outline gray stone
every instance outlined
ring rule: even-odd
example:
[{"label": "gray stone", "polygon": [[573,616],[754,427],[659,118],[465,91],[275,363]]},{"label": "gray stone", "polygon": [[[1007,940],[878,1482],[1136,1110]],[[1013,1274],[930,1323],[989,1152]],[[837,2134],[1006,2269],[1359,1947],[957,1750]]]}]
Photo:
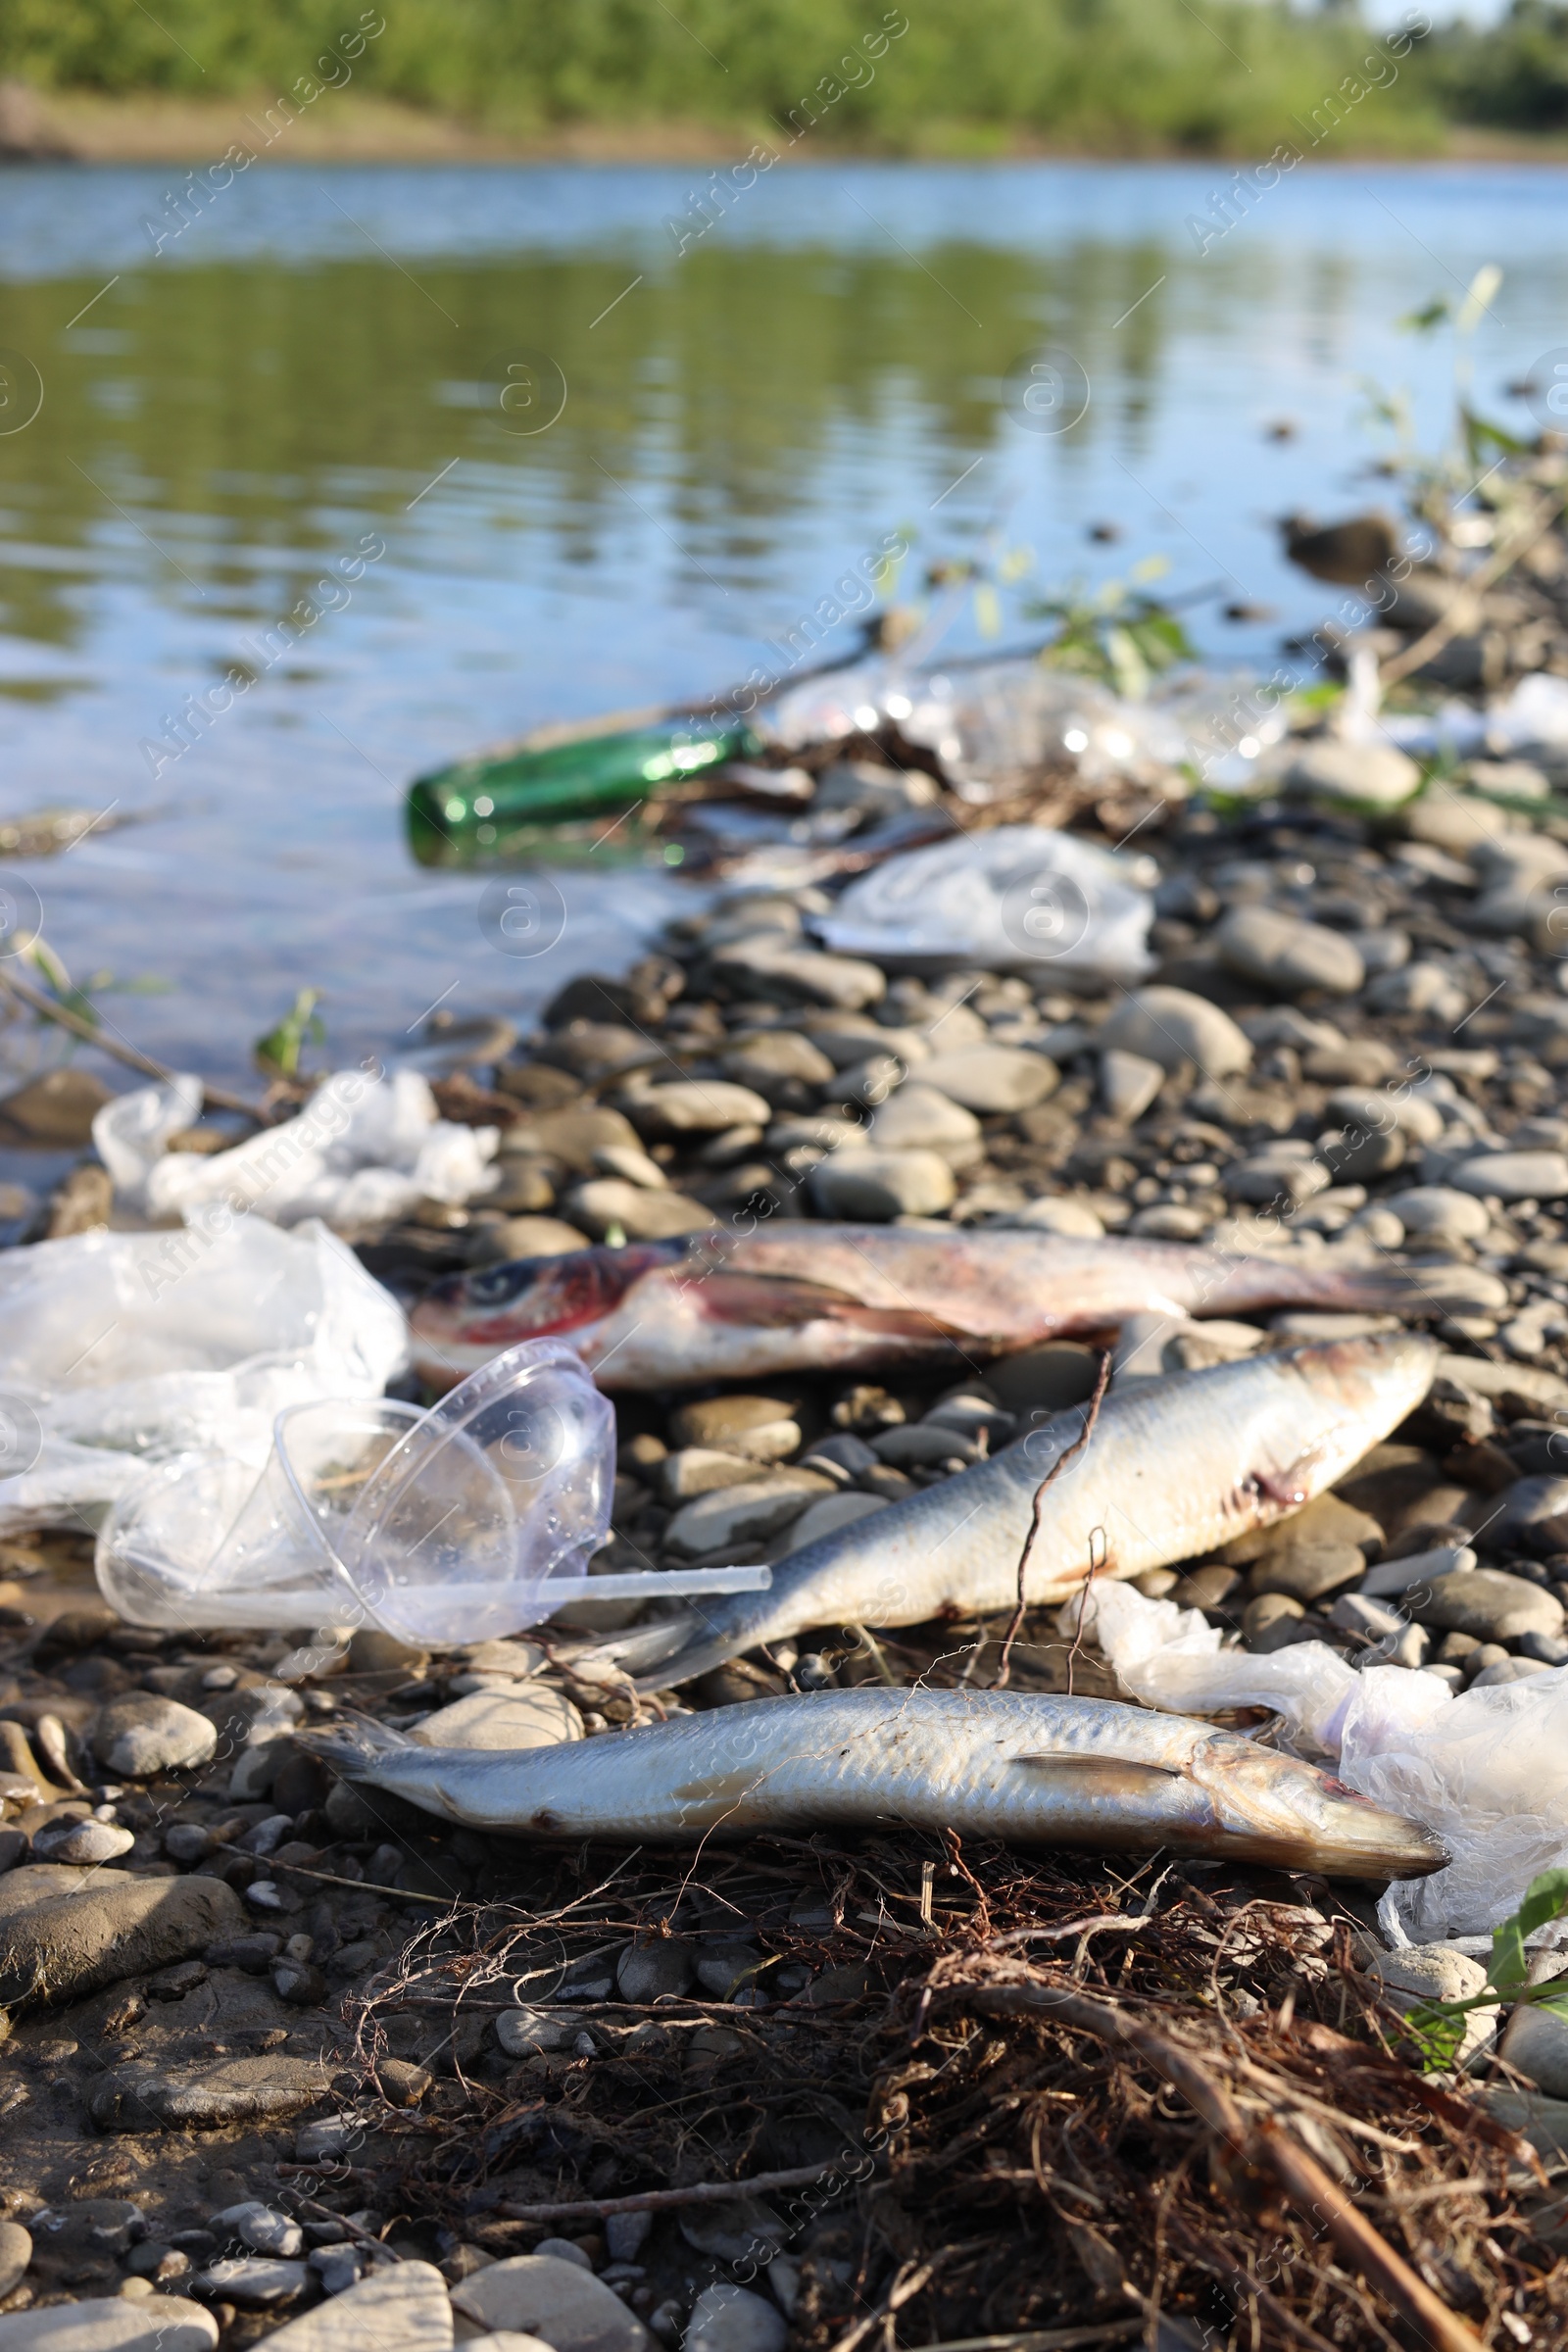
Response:
[{"label": "gray stone", "polygon": [[740,1126],[766,1125],[771,1113],[769,1102],[752,1089],[729,1081],[692,1079],[658,1085],[627,1099],[627,1113],[639,1130],[659,1136],[712,1135]]},{"label": "gray stone", "polygon": [[[75,1868],[63,1864],[29,1862],[17,1865],[0,1877],[0,1922],[65,1896],[77,1894],[86,1889],[102,1890],[107,1886],[136,1884],[133,1874],[109,1868]],[[4,1938],[0,1936],[0,1950],[4,1949]]]},{"label": "gray stone", "polygon": [[677,1938],[662,1938],[627,1945],[620,1953],[616,1968],[616,1986],[622,1999],[640,2006],[651,2003],[663,1995],[686,1992],[693,1981],[697,1960],[692,1946]]},{"label": "gray stone", "polygon": [[364,2276],[368,2258],[360,2248],[352,2244],[336,2244],[314,2249],[308,2257],[308,2265],[319,2280],[323,2294],[330,2297],[340,2295],[355,2286]]},{"label": "gray stone", "polygon": [[925,1082],[923,1077],[907,1084],[873,1115],[868,1131],[869,1143],[879,1151],[933,1151],[957,1169],[983,1156],[984,1147],[980,1124],[974,1113]]},{"label": "gray stone", "polygon": [[237,2238],[253,2252],[290,2259],[299,2256],[304,2246],[303,2230],[296,2221],[258,2200],[248,2200],[212,2214],[208,2226],[221,2240]]},{"label": "gray stone", "polygon": [[0,2220],[0,2297],[8,2295],[20,2282],[32,2260],[32,2239],[28,2230],[18,2222]]},{"label": "gray stone", "polygon": [[[78,1999],[102,1987],[202,1953],[216,1936],[240,1930],[246,1914],[236,1893],[220,1881],[202,1877],[147,1879],[97,1871],[78,1890],[33,1902],[0,1920],[0,2007]],[[8,1886],[23,1874],[14,1871],[1,1885]]]},{"label": "gray stone", "polygon": [[980,1044],[939,1051],[921,1068],[920,1079],[969,1110],[982,1114],[1012,1113],[1033,1107],[1054,1091],[1060,1080],[1055,1064],[1044,1055],[1027,1049],[996,1044]]},{"label": "gray stone", "polygon": [[337,2114],[303,2124],[296,2132],[294,2153],[296,2163],[311,2165],[333,2161],[345,2156],[356,2141],[360,2129],[349,2115]]},{"label": "gray stone", "polygon": [[1292,996],[1315,990],[1353,995],[1365,980],[1363,958],[1353,943],[1344,933],[1262,906],[1238,906],[1226,915],[1214,932],[1214,942],[1223,960],[1242,975],[1282,995]]},{"label": "gray stone", "polygon": [[1559,1200],[1568,1196],[1568,1154],[1558,1152],[1489,1152],[1466,1160],[1452,1172],[1451,1183],[1460,1190],[1482,1198],[1494,1197],[1508,1202],[1525,1200]]},{"label": "gray stone", "polygon": [[757,1462],[774,1462],[793,1452],[801,1443],[801,1425],[788,1405],[771,1396],[733,1395],[698,1400],[675,1408],[669,1418],[670,1435],[679,1446],[710,1447]]},{"label": "gray stone", "polygon": [[1365,1128],[1377,1133],[1394,1129],[1411,1141],[1424,1144],[1435,1142],[1445,1129],[1445,1114],[1439,1105],[1414,1089],[1402,1091],[1352,1087],[1339,1088],[1328,1098],[1327,1114],[1348,1128]]},{"label": "gray stone", "polygon": [[1568,2018],[1535,2002],[1516,2004],[1497,2054],[1552,2098],[1568,2098]]},{"label": "gray stone", "polygon": [[427,1716],[414,1731],[412,1738],[427,1746],[462,1749],[523,1749],[569,1741],[584,1737],[581,1714],[564,1692],[546,1684],[475,1691]]},{"label": "gray stone", "polygon": [[617,2262],[634,2262],[651,2230],[654,2217],[650,2211],[612,2213],[605,2219],[605,2235],[612,2260]]},{"label": "gray stone", "polygon": [[1111,1117],[1130,1125],[1140,1118],[1155,1099],[1166,1075],[1160,1064],[1135,1054],[1111,1050],[1101,1054],[1099,1071],[1102,1102]]},{"label": "gray stone", "polygon": [[1329,1621],[1342,1630],[1375,1642],[1404,1632],[1408,1621],[1401,1612],[1387,1603],[1362,1592],[1342,1592],[1334,1599],[1329,1612]]},{"label": "gray stone", "polygon": [[903,1083],[907,1073],[906,1063],[896,1055],[881,1052],[844,1069],[837,1075],[830,1092],[833,1102],[872,1108],[883,1104]]},{"label": "gray stone", "polygon": [[1448,1186],[1417,1186],[1386,1196],[1382,1204],[1397,1217],[1408,1238],[1447,1243],[1479,1240],[1490,1227],[1491,1218],[1481,1200]]},{"label": "gray stone", "polygon": [[1193,1065],[1210,1079],[1249,1070],[1252,1060],[1252,1047],[1229,1014],[1203,998],[1174,987],[1155,985],[1131,991],[1096,1034],[1100,1049],[1125,1051],[1156,1063],[1167,1073]]},{"label": "gray stone", "polygon": [[100,1712],[92,1732],[93,1752],[115,1778],[135,1779],[201,1766],[212,1758],[217,1746],[217,1729],[207,1717],[172,1699],[147,1692],[128,1692],[111,1699]]},{"label": "gray stone", "polygon": [[511,2057],[525,2057],[541,2052],[561,2050],[570,2046],[578,2030],[574,2024],[561,2020],[550,2013],[523,2006],[501,2011],[495,2021],[495,2034],[499,2046]]},{"label": "gray stone", "polygon": [[653,2352],[653,2338],[609,2285],[573,2265],[549,2256],[531,2255],[512,2258],[475,2273],[451,2290],[452,2309],[485,2329],[524,2332],[538,2337],[559,2352]]},{"label": "gray stone", "polygon": [[844,1492],[824,1495],[810,1505],[785,1530],[789,1551],[779,1556],[787,1556],[887,1506],[889,1498],[858,1492]]},{"label": "gray stone", "polygon": [[1439,1377],[1450,1380],[1469,1394],[1494,1402],[1517,1396],[1548,1413],[1568,1408],[1568,1381],[1543,1368],[1511,1363],[1497,1363],[1486,1358],[1445,1354],[1439,1359]]},{"label": "gray stone", "polygon": [[1462,1632],[1486,1642],[1506,1642],[1532,1631],[1557,1637],[1563,1631],[1565,1616],[1563,1605],[1552,1593],[1525,1580],[1494,1569],[1455,1573],[1440,1580],[1422,1598],[1417,1612],[1423,1623],[1445,1630]]},{"label": "gray stone", "polygon": [[769,1538],[799,1516],[815,1496],[833,1492],[832,1481],[807,1469],[776,1470],[767,1477],[706,1494],[681,1508],[665,1531],[665,1548],[679,1556],[694,1557]]},{"label": "gray stone", "polygon": [[1568,1478],[1544,1473],[1519,1478],[1501,1490],[1496,1499],[1497,1519],[1489,1527],[1495,1548],[1508,1549],[1527,1543],[1533,1531],[1568,1514]]},{"label": "gray stone", "polygon": [[710,1229],[715,1224],[714,1211],[673,1190],[655,1191],[618,1177],[601,1177],[579,1184],[567,1196],[565,1205],[578,1225],[601,1241],[612,1227],[618,1227],[628,1240],[662,1240]]},{"label": "gray stone", "polygon": [[135,2300],[120,2297],[81,2299],[0,2315],[0,2352],[212,2352],[220,2337],[217,2316],[187,2298],[154,2295]]},{"label": "gray stone", "polygon": [[415,2259],[377,2265],[364,2279],[284,2327],[267,2339],[284,2352],[448,2352],[453,2340],[452,2308],[445,2279],[434,2266]]},{"label": "gray stone", "polygon": [[1286,1593],[1270,1592],[1255,1597],[1248,1602],[1242,1614],[1242,1630],[1249,1650],[1256,1654],[1267,1654],[1313,1636],[1304,1624],[1304,1607],[1300,1601]]},{"label": "gray stone", "polygon": [[990,1221],[1001,1226],[1052,1232],[1070,1238],[1098,1238],[1105,1232],[1103,1221],[1088,1201],[1065,1196],[1040,1196],[1019,1208],[1000,1212]]},{"label": "gray stone", "polygon": [[[1366,1184],[1400,1167],[1406,1155],[1405,1138],[1396,1129],[1381,1131],[1354,1126],[1341,1131],[1327,1133],[1319,1140],[1318,1152],[1331,1170],[1335,1184]],[[1396,1230],[1394,1246],[1401,1239]]]},{"label": "gray stone", "polygon": [[1488,1977],[1481,1962],[1449,1944],[1434,1943],[1373,1954],[1364,1971],[1387,1987],[1393,2004],[1405,2012],[1419,2001],[1454,2001],[1470,1999],[1485,1988]]},{"label": "gray stone", "polygon": [[1526,1680],[1550,1670],[1539,1661],[1519,1656],[1507,1656],[1489,1663],[1471,1678],[1467,1689],[1476,1690]]},{"label": "gray stone", "polygon": [[937,1216],[952,1205],[957,1190],[950,1160],[932,1150],[888,1150],[866,1149],[842,1153],[812,1169],[809,1182],[814,1204],[823,1217],[885,1223],[901,1215]]},{"label": "gray stone", "polygon": [[662,1167],[641,1147],[608,1146],[597,1150],[594,1155],[596,1166],[604,1175],[620,1178],[648,1191],[661,1192],[668,1190],[668,1181]]},{"label": "gray stone", "polygon": [[588,2254],[573,2241],[558,2236],[547,2236],[539,2240],[533,2251],[538,2255],[566,2261],[592,2274],[594,2266]]},{"label": "gray stone", "polygon": [[954,1427],[935,1422],[923,1422],[897,1426],[879,1433],[871,1443],[880,1459],[902,1469],[922,1466],[937,1466],[955,1459],[966,1463],[979,1458],[975,1447]]},{"label": "gray stone", "polygon": [[297,2298],[306,2288],[310,2275],[305,2262],[257,2256],[223,2258],[210,2264],[200,2275],[197,2282],[204,2292],[246,2309],[263,2310],[280,2306]]},{"label": "gray stone", "polygon": [[701,1948],[697,1960],[697,1977],[702,1986],[717,2000],[730,2000],[740,1990],[755,1985],[762,1964],[761,1956],[757,1947],[738,1942],[726,1945],[708,1945]]},{"label": "gray stone", "polygon": [[819,1089],[831,1083],[837,1066],[819,1045],[798,1031],[778,1030],[746,1033],[734,1038],[719,1061],[726,1078],[772,1101],[779,1093],[788,1098],[792,1083]]},{"label": "gray stone", "polygon": [[1358,1589],[1362,1594],[1379,1597],[1398,1596],[1452,1573],[1473,1571],[1477,1565],[1477,1554],[1467,1545],[1446,1545],[1387,1558],[1370,1569]]},{"label": "gray stone", "polygon": [[1421,772],[1416,762],[1396,746],[1376,742],[1354,743],[1326,739],[1306,745],[1289,765],[1284,780],[1288,791],[1330,802],[1353,802],[1381,808],[1396,807],[1410,800],[1420,783]]},{"label": "gray stone", "polygon": [[322,2063],[270,2052],[265,2056],[226,2059],[203,2065],[181,2067],[132,2061],[110,2071],[93,2091],[87,2105],[93,2121],[104,2131],[144,2132],[152,2128],[212,2129],[230,2125],[290,2120],[316,2101],[327,2085],[327,2069]]},{"label": "gray stone", "polygon": [[694,1446],[669,1454],[658,1467],[658,1484],[661,1500],[674,1507],[707,1493],[745,1482],[755,1477],[756,1462],[738,1453]]},{"label": "gray stone", "polygon": [[1076,1342],[1051,1342],[1018,1352],[987,1367],[987,1385],[1004,1408],[1016,1414],[1053,1413],[1089,1399],[1095,1389],[1100,1360],[1098,1351]]},{"label": "gray stone", "polygon": [[686,2352],[783,2352],[789,2333],[787,2320],[775,2303],[731,2282],[720,2279],[702,2291],[692,2309],[684,2341]]},{"label": "gray stone", "polygon": [[775,936],[759,932],[717,948],[710,960],[714,978],[737,995],[785,1003],[814,1003],[856,1012],[885,997],[886,977],[878,965],[860,958],[812,952]]},{"label": "gray stone", "polygon": [[51,1822],[33,1834],[30,1850],[37,1860],[85,1867],[110,1862],[129,1851],[134,1843],[134,1834],[122,1826],[94,1819],[74,1820],[67,1818]]},{"label": "gray stone", "polygon": [[1328,1189],[1333,1181],[1329,1169],[1313,1156],[1309,1148],[1284,1142],[1234,1163],[1224,1171],[1224,1188],[1232,1198],[1253,1204],[1278,1203],[1282,1214]]}]

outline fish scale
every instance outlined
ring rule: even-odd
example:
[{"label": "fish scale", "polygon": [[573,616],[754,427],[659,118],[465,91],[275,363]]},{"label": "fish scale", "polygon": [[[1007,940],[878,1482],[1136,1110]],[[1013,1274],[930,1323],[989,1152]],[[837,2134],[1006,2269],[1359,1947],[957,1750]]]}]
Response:
[{"label": "fish scale", "polygon": [[[1437,1369],[1438,1346],[1423,1335],[1399,1333],[1298,1347],[1221,1366],[1112,1388],[1088,1443],[1049,1490],[1031,1557],[1027,1598],[1032,1606],[1062,1601],[1080,1587],[1091,1568],[1118,1579],[1202,1555],[1252,1529],[1281,1519],[1338,1481],[1422,1400]],[[903,1625],[999,1614],[1014,1605],[1019,1559],[1038,1492],[1053,1463],[1082,1436],[1087,1407],[1078,1406],[1049,1421],[991,1459],[837,1531],[777,1563],[769,1591],[682,1605],[673,1614],[618,1635],[578,1656],[581,1672],[605,1666],[661,1689],[689,1679],[744,1651],[816,1628]]]}]

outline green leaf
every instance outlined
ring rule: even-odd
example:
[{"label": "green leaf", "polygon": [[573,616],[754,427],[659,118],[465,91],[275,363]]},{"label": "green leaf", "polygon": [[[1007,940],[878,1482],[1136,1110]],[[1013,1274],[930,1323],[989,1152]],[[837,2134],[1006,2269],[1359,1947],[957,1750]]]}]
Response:
[{"label": "green leaf", "polygon": [[1464,2041],[1467,2022],[1464,2013],[1440,2003],[1416,2005],[1405,2017],[1405,2030],[1419,2052],[1422,2071],[1447,2071],[1455,2064]]},{"label": "green leaf", "polygon": [[1489,1984],[1501,1994],[1515,1990],[1527,1981],[1528,1959],[1524,1940],[1533,1933],[1568,1912],[1568,1869],[1558,1868],[1540,1874],[1531,1884],[1517,1912],[1494,1931],[1492,1958],[1488,1970]]},{"label": "green leaf", "polygon": [[1402,316],[1396,322],[1397,327],[1406,331],[1429,332],[1451,317],[1447,301],[1440,297],[1430,302],[1421,309]]}]

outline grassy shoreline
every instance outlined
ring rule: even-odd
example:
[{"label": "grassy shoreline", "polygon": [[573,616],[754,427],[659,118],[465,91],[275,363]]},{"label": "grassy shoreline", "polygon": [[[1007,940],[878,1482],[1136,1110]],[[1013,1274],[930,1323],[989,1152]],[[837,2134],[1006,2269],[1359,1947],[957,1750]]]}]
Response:
[{"label": "grassy shoreline", "polygon": [[[305,113],[263,153],[263,115],[273,94],[211,99],[154,92],[123,96],[71,90],[27,95],[21,120],[7,123],[0,108],[0,136],[14,162],[63,160],[91,164],[200,165],[243,142],[267,162],[423,164],[543,162],[707,165],[728,163],[759,139],[786,145],[766,120],[723,122],[672,119],[620,119],[501,127],[369,94],[344,92]],[[835,138],[779,159],[809,162],[814,157],[935,162],[1218,160],[1251,153],[1246,145],[1203,150],[1166,142],[1046,138],[985,123],[953,122],[928,124],[918,142]],[[1568,137],[1458,126],[1434,135],[1408,135],[1396,140],[1339,139],[1316,160],[1525,162],[1568,164]]]}]

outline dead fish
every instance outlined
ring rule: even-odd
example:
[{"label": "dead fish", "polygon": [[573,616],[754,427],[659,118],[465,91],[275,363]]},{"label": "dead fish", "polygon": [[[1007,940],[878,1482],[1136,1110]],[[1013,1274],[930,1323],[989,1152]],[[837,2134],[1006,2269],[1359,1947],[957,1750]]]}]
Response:
[{"label": "dead fish", "polygon": [[550,1838],[604,1837],[681,1841],[765,1831],[860,1830],[895,1822],[1029,1844],[1243,1860],[1338,1876],[1382,1880],[1427,1875],[1449,1858],[1430,1830],[1378,1807],[1318,1769],[1203,1723],[1108,1701],[1035,1694],[916,1689],[771,1697],[571,1743],[515,1751],[429,1748],[368,1724],[300,1733],[308,1748],[348,1778],[395,1793],[443,1818],[473,1828]]},{"label": "dead fish", "polygon": [[[1412,1410],[1430,1389],[1440,1349],[1423,1335],[1397,1333],[1298,1348],[1110,1391],[1089,1442],[1048,1492],[1026,1592],[1031,1606],[1064,1600],[1093,1573],[1118,1578],[1203,1555],[1253,1528],[1274,1523],[1331,1486]],[[640,1678],[644,1688],[673,1686],[745,1651],[817,1627],[891,1626],[998,1614],[1014,1606],[1019,1558],[1038,1491],[1052,1465],[1084,1433],[1086,1406],[1056,1415],[993,1458],[808,1544],[775,1566],[769,1591],[679,1605],[673,1614],[612,1637],[575,1657],[575,1670],[590,1675],[601,1665]]]},{"label": "dead fish", "polygon": [[578,1350],[602,1387],[635,1390],[807,1372],[828,1375],[911,1366],[964,1368],[1053,1339],[1112,1330],[1134,1313],[1243,1317],[1274,1306],[1435,1316],[1501,1303],[1503,1286],[1482,1268],[1356,1266],[1332,1257],[1293,1260],[1139,1239],[1078,1239],[1017,1229],[925,1233],[891,1227],[790,1220],[749,1236],[720,1233],[509,1262],[441,1281],[411,1315],[415,1361],[423,1378],[446,1387],[520,1341],[560,1335]]}]

